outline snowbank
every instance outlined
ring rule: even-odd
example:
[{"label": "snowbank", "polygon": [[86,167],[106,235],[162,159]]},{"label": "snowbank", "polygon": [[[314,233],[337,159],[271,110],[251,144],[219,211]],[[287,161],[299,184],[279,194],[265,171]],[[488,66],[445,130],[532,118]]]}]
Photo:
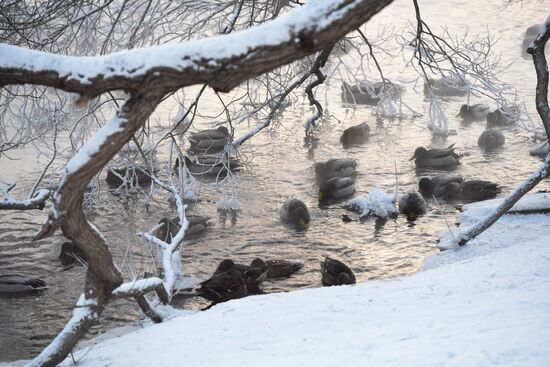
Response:
[{"label": "snowbank", "polygon": [[[209,310],[175,318],[162,324],[154,325],[105,341],[74,353],[79,366],[111,365],[116,366],[242,366],[249,363],[260,366],[348,366],[367,365],[390,366],[550,366],[550,224],[550,215],[534,214],[530,215],[507,215],[469,246],[455,251],[444,252],[429,259],[425,270],[414,275],[392,280],[376,281],[350,286],[323,288],[251,297],[221,304]],[[488,204],[476,204],[461,216],[467,225]],[[74,365],[70,358],[62,365]]]}]

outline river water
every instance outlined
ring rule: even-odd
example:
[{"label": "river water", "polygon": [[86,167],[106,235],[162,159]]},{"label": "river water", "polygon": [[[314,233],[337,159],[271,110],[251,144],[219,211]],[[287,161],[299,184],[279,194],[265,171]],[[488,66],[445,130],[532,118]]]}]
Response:
[{"label": "river water", "polygon": [[[431,202],[429,212],[412,224],[403,217],[382,222],[373,219],[343,223],[341,215],[348,212],[339,204],[324,208],[318,208],[312,164],[332,158],[345,157],[358,159],[357,196],[367,194],[376,185],[387,191],[394,191],[396,166],[401,191],[416,187],[419,176],[438,172],[418,172],[409,160],[416,146],[439,147],[455,143],[461,153],[468,153],[454,173],[468,177],[499,182],[505,194],[540,165],[541,159],[529,156],[528,151],[533,144],[528,136],[519,129],[505,130],[506,146],[488,154],[477,147],[477,138],[484,128],[483,122],[464,125],[455,116],[465,98],[454,98],[442,101],[450,120],[450,127],[458,132],[446,140],[433,140],[427,128],[427,104],[420,89],[418,93],[412,89],[413,72],[402,68],[403,60],[397,56],[383,59],[385,76],[408,87],[403,100],[425,116],[397,119],[377,118],[372,107],[362,106],[355,108],[341,103],[339,76],[337,72],[325,93],[329,117],[324,119],[314,150],[304,144],[303,123],[312,111],[300,93],[291,107],[285,110],[274,128],[257,136],[242,148],[247,160],[246,166],[238,175],[237,193],[241,209],[235,216],[219,214],[216,203],[221,197],[214,187],[205,184],[200,187],[201,201],[190,207],[190,212],[210,216],[212,224],[205,235],[185,242],[181,253],[185,274],[206,279],[220,260],[227,257],[246,263],[258,256],[268,259],[282,258],[304,263],[304,269],[288,280],[264,283],[265,292],[286,291],[320,286],[319,261],[326,255],[344,260],[354,270],[359,281],[388,278],[412,273],[420,270],[426,257],[437,252],[435,245],[438,233],[446,229],[444,217],[437,206]],[[40,276],[50,287],[41,294],[12,298],[0,298],[0,361],[30,358],[40,351],[61,329],[70,316],[72,307],[83,287],[84,271],[81,266],[65,270],[57,259],[63,238],[59,235],[36,242],[31,241],[46,216],[46,211],[0,212],[0,269],[2,273],[20,272]],[[468,32],[472,34],[489,30],[501,39],[496,47],[503,58],[514,61],[502,78],[515,86],[535,121],[534,95],[535,81],[531,60],[522,58],[520,49],[524,30],[535,22],[543,22],[548,12],[543,10],[545,3],[530,2],[505,8],[500,1],[455,0],[444,4],[431,0],[421,3],[424,19],[435,29],[446,24],[451,32]],[[162,194],[155,197],[159,203],[144,202],[142,195],[128,197],[114,194],[103,185],[96,210],[90,214],[91,221],[102,230],[109,242],[118,264],[126,275],[151,268],[151,256],[139,243],[135,232],[149,230],[161,217],[175,215]],[[21,193],[32,185],[44,162],[31,146],[12,154],[16,160],[1,159],[0,172],[4,180],[17,181]],[[313,220],[306,230],[298,231],[281,224],[278,212],[281,205],[288,196],[300,198],[309,206]],[[381,25],[391,25],[397,30],[413,18],[412,2],[396,1],[366,26],[367,34],[376,34]],[[108,306],[95,333],[141,319],[137,305],[128,301],[118,301]],[[338,139],[344,128],[363,122],[370,124],[371,136],[366,144],[344,150]],[[176,301],[177,307],[199,309],[207,304],[201,300],[186,299]],[[206,94],[201,103],[207,114],[217,114],[206,107],[218,103],[215,96]],[[457,211],[452,205],[442,205],[448,221],[453,226]],[[237,135],[246,131],[255,121],[237,126]],[[197,129],[209,127],[209,120],[203,119],[196,124]],[[160,151],[159,160],[167,160],[166,151]],[[376,78],[374,69],[368,73]]]}]

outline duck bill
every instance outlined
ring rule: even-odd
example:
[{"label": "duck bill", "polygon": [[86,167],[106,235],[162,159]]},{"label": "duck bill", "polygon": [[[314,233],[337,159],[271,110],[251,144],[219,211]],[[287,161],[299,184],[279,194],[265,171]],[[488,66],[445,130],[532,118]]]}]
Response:
[{"label": "duck bill", "polygon": [[411,161],[416,158],[416,154],[415,154],[408,160]]},{"label": "duck bill", "polygon": [[299,222],[298,220],[298,225],[299,227],[303,227],[305,226],[305,222],[303,218],[300,218]]}]

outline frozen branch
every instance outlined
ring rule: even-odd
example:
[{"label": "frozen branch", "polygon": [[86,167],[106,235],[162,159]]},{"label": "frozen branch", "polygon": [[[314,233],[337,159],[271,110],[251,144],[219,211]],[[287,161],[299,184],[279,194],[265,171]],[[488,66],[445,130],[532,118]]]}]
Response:
[{"label": "frozen branch", "polygon": [[50,195],[50,190],[46,189],[41,189],[36,192],[32,198],[21,200],[17,200],[11,197],[10,192],[15,186],[15,183],[6,187],[2,187],[0,184],[0,194],[5,197],[0,200],[0,210],[23,210],[38,209],[42,210],[44,208],[46,201]]}]

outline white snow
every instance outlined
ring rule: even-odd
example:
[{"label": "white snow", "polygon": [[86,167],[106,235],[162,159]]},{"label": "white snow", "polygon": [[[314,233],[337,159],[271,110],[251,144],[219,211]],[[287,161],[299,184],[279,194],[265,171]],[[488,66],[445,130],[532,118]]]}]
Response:
[{"label": "white snow", "polygon": [[[425,270],[413,275],[390,280],[371,281],[351,286],[309,289],[300,291],[254,296],[218,305],[207,311],[185,315],[104,341],[75,352],[75,357],[80,367],[101,365],[124,366],[242,366],[250,363],[261,366],[362,366],[550,366],[550,216],[541,214],[505,216],[486,232],[468,245],[455,251],[446,251],[428,259]],[[468,226],[495,202],[472,205],[460,218],[466,220],[461,226]],[[69,358],[61,365],[72,366],[74,362]],[[537,200],[530,196],[526,202]]]},{"label": "white snow", "polygon": [[365,197],[357,197],[350,200],[347,204],[349,206],[360,210],[362,216],[374,215],[383,218],[397,214],[397,209],[395,205],[395,195],[389,195],[377,186]]}]

